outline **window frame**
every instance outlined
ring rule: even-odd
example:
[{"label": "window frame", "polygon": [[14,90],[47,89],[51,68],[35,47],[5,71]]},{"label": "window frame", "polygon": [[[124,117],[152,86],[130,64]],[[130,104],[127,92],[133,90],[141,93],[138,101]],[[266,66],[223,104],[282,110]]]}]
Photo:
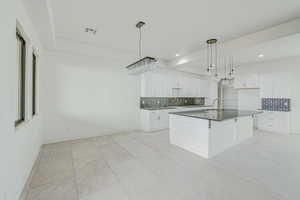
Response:
[{"label": "window frame", "polygon": [[35,52],[32,52],[32,116],[35,116],[37,113],[37,57]]},{"label": "window frame", "polygon": [[[21,100],[20,109],[19,111],[18,109],[18,116],[20,113],[20,118],[15,119],[15,126],[17,126],[23,122],[25,121],[25,110],[26,102],[25,104],[26,98],[26,85],[25,87],[26,81],[26,42],[18,30],[16,32],[16,39],[21,41],[21,70],[22,71],[18,72],[22,76],[18,77],[18,88],[20,89],[20,93],[17,94],[21,96],[21,97],[18,96],[17,98]],[[19,83],[19,78],[21,79]],[[18,70],[20,70],[19,68],[18,66]]]}]

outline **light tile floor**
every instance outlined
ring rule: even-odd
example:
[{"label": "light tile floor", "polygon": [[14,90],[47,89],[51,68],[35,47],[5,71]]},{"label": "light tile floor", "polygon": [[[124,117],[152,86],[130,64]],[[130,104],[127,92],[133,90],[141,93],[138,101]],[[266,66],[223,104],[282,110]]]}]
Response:
[{"label": "light tile floor", "polygon": [[53,144],[44,145],[41,151],[41,155],[33,175],[26,200],[170,200],[282,200],[298,200],[300,195],[300,135],[283,135],[261,132],[257,132],[255,137],[208,160],[169,144],[168,131],[150,133],[135,132],[109,136],[105,136]]}]

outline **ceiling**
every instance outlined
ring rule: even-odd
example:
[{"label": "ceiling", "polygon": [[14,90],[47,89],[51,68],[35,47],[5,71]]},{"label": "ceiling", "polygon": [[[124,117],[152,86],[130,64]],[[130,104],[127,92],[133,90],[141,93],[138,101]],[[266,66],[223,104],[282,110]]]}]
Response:
[{"label": "ceiling", "polygon": [[[138,31],[135,27],[136,22],[141,20],[146,22],[146,26],[143,29],[143,55],[151,56],[163,59],[171,60],[175,58],[175,54],[186,55],[203,47],[207,39],[212,38],[217,38],[221,41],[228,41],[300,17],[300,0],[285,0],[284,3],[280,0],[250,0],[246,1],[236,0],[228,0],[224,1],[216,0],[188,0],[184,1],[164,0],[132,0],[128,1],[114,0],[87,0],[83,1],[69,0],[43,0],[47,6],[48,17],[51,25],[51,32],[56,43],[54,47],[59,50],[76,51],[81,51],[84,55],[82,48],[69,47],[75,44],[89,48],[89,52],[96,51],[95,56],[99,55],[111,59],[119,58],[124,62],[124,66],[138,57]],[[35,4],[42,2],[38,0],[23,0],[27,4],[31,4],[28,9],[34,10]],[[40,25],[41,29],[39,32],[43,34],[47,32],[43,22],[35,18],[35,23]],[[97,34],[95,35],[84,33],[86,27],[97,28]],[[249,54],[255,50],[248,50]],[[37,14],[41,15],[41,11]]]},{"label": "ceiling", "polygon": [[[234,62],[235,66],[244,66],[248,64],[268,61],[270,60],[286,58],[291,57],[295,57],[300,56],[300,32],[299,34],[295,34],[285,37],[261,43],[246,48],[241,51],[234,53]],[[179,70],[199,74],[206,74],[206,68],[205,64],[206,64],[205,54],[198,55],[198,59],[175,67]],[[224,64],[224,59],[220,61]]]}]

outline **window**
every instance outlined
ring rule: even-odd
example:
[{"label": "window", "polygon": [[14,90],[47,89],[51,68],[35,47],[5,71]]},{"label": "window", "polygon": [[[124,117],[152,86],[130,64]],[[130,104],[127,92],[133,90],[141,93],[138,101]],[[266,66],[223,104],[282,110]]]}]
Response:
[{"label": "window", "polygon": [[15,125],[17,125],[24,121],[25,119],[25,63],[26,49],[26,45],[25,41],[21,35],[20,35],[17,30],[16,36],[17,42],[17,82],[18,80],[17,87],[17,105],[15,120]]},{"label": "window", "polygon": [[37,59],[35,54],[33,52],[32,59],[32,115],[33,117],[36,113],[36,59]]}]

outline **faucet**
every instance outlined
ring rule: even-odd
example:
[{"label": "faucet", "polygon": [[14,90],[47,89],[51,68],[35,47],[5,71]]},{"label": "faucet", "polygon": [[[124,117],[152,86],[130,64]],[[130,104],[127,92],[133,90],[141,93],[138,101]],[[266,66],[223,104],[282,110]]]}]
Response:
[{"label": "faucet", "polygon": [[[220,99],[218,98],[216,98],[212,100],[212,103],[214,107],[216,105],[217,109],[220,109],[220,101],[219,103]],[[216,103],[217,103],[218,104],[216,104]]]},{"label": "faucet", "polygon": [[214,106],[217,101],[218,103],[219,98],[216,98],[212,100],[212,103]]}]

